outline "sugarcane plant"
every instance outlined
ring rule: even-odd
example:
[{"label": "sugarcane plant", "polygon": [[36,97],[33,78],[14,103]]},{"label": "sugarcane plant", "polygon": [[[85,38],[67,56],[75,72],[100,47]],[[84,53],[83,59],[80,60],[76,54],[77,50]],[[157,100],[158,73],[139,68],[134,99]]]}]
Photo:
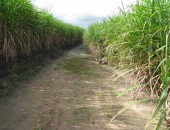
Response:
[{"label": "sugarcane plant", "polygon": [[29,55],[31,52],[42,49],[49,49],[54,46],[61,47],[67,47],[81,42],[83,30],[81,27],[70,25],[72,24],[66,23],[65,23],[61,20],[57,19],[51,14],[48,11],[39,9],[34,6],[31,2],[30,0],[1,0],[0,3],[0,56],[1,58],[5,58],[7,61],[16,59],[18,56],[23,55]]},{"label": "sugarcane plant", "polygon": [[142,85],[139,85],[146,90],[151,94],[151,98],[155,97],[159,97],[158,105],[153,113],[152,117],[149,122],[153,121],[151,120],[159,118],[160,119],[156,128],[157,130],[161,129],[161,124],[165,119],[169,119],[170,114],[169,112],[170,108],[169,101],[170,97],[169,96],[170,70],[170,59],[169,48],[170,42],[169,38],[170,32],[170,1],[166,0],[138,0],[135,4],[130,6],[126,8],[120,8],[119,13],[104,20],[100,23],[94,23],[85,31],[84,36],[84,40],[94,54],[101,58],[105,57],[110,65],[115,66],[118,68],[123,69],[127,68],[131,70],[132,75],[135,75],[135,80]]}]

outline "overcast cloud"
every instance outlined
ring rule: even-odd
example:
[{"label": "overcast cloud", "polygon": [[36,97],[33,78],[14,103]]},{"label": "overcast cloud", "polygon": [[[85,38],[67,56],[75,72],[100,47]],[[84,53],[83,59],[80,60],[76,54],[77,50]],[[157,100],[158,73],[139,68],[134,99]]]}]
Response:
[{"label": "overcast cloud", "polygon": [[[63,21],[74,24],[79,26],[86,27],[90,24],[94,22],[99,22],[104,18],[108,16],[111,16],[113,13],[118,11],[118,7],[119,7],[122,5],[121,0],[32,0],[33,4],[37,6],[39,8],[47,9],[50,12],[56,17],[63,20]],[[122,0],[125,6],[127,6],[136,1],[137,0]]]}]

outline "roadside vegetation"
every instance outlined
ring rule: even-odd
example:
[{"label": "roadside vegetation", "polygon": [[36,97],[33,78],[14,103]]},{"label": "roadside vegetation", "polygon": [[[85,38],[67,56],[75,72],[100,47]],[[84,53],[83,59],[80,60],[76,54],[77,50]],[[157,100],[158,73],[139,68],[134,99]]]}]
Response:
[{"label": "roadside vegetation", "polygon": [[21,55],[28,55],[32,52],[35,51],[42,49],[49,49],[54,46],[61,47],[71,46],[71,45],[80,43],[81,42],[82,28],[65,23],[62,21],[57,19],[51,14],[50,14],[46,11],[40,10],[35,7],[31,4],[30,0],[2,0],[0,3],[0,35],[1,33],[0,40],[1,43],[0,48],[0,56],[6,59],[6,60],[13,59],[14,59]]},{"label": "roadside vegetation", "polygon": [[22,72],[20,71],[25,71],[31,68],[31,74],[37,71],[36,66],[40,66],[43,62],[46,55],[50,55],[52,53],[56,53],[51,56],[56,55],[61,52],[61,49],[66,48],[73,46],[82,42],[82,37],[83,29],[77,26],[72,25],[68,23],[64,23],[62,20],[56,19],[53,15],[49,13],[45,10],[41,10],[37,8],[32,4],[30,0],[1,0],[0,3],[0,78],[3,78],[2,82],[2,84],[0,80],[0,96],[4,91],[3,87],[8,85],[3,85],[5,81],[4,82],[4,77],[8,75],[8,74],[12,75],[16,78],[18,73]]},{"label": "roadside vegetation", "polygon": [[84,40],[87,44],[91,51],[91,52],[95,54],[98,59],[103,59],[113,66],[123,69],[128,68],[129,70],[136,79],[136,80],[140,82],[142,87],[146,90],[151,94],[152,98],[155,96],[160,97],[158,101],[158,106],[154,112],[151,120],[158,117],[160,119],[156,129],[159,130],[162,122],[164,121],[167,109],[166,108],[166,101],[168,97],[169,90],[170,76],[170,70],[169,72],[170,64],[170,7],[170,2],[167,0],[139,0],[135,5],[131,5],[128,9],[121,8],[119,14],[115,15],[103,20],[103,22],[99,23],[95,23],[90,26],[86,31],[84,35]]}]

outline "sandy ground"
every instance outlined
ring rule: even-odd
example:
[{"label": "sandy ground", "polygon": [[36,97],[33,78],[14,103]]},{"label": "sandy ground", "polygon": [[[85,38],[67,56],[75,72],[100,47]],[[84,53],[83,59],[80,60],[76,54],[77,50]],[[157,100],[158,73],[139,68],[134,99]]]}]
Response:
[{"label": "sandy ground", "polygon": [[134,102],[133,97],[130,93],[120,98],[116,98],[117,94],[129,87],[131,79],[128,77],[121,77],[114,81],[112,80],[121,73],[120,72],[112,68],[105,65],[100,65],[91,59],[91,57],[85,50],[85,46],[81,45],[71,50],[63,57],[49,61],[31,82],[22,83],[22,87],[18,90],[12,96],[4,98],[0,100],[0,130],[143,130],[148,119],[152,112],[154,104],[148,103],[131,106],[123,113],[110,122],[113,117],[122,109],[130,103]]}]

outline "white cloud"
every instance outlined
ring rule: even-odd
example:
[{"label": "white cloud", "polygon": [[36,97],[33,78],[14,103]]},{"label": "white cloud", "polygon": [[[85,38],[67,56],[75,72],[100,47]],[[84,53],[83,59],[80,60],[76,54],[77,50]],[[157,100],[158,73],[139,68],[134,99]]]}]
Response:
[{"label": "white cloud", "polygon": [[[56,16],[65,21],[68,22],[75,24],[82,25],[84,24],[85,26],[90,23],[88,21],[87,24],[81,20],[79,19],[81,18],[89,16],[89,17],[94,16],[94,20],[92,20],[93,18],[90,19],[90,21],[95,21],[95,18],[97,18],[96,21],[100,21],[99,17],[102,18],[113,14],[113,12],[117,11],[118,7],[122,5],[121,2],[121,0],[32,0],[34,4],[40,8],[44,8],[48,10]],[[130,5],[130,4],[135,2],[135,0],[122,0],[125,6],[126,5]],[[80,23],[81,21],[82,23],[82,24]]]}]

